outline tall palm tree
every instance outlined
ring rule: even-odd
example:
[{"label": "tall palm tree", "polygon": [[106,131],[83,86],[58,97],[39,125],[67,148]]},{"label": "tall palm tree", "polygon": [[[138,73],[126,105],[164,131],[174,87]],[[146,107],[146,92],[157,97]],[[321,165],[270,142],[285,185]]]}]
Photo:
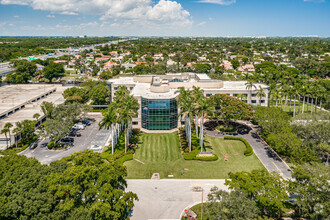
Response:
[{"label": "tall palm tree", "polygon": [[[180,94],[176,97],[178,105],[179,111],[179,117],[184,119],[187,117],[189,120],[190,124],[191,124],[193,113],[195,110],[195,108],[193,104],[193,99],[191,93],[191,91],[187,90],[186,91],[184,87],[180,87],[178,91],[179,93]],[[189,152],[191,152],[191,129],[189,129],[190,134],[186,134],[186,135],[188,139],[189,148]],[[186,123],[185,126],[188,126]]]},{"label": "tall palm tree", "polygon": [[8,129],[9,139],[10,143],[8,144],[11,145],[11,129],[13,126],[13,124],[9,122],[7,122],[4,126],[5,129]]},{"label": "tall palm tree", "polygon": [[[197,106],[196,104],[202,99],[204,98],[204,91],[198,87],[193,86],[192,94],[193,102],[195,105],[193,106]],[[196,135],[197,139],[199,137],[198,134],[198,117],[200,113],[198,108],[195,108],[194,114],[195,116],[195,125]]]},{"label": "tall palm tree", "polygon": [[261,99],[265,96],[266,92],[265,94],[265,89],[263,89],[260,85],[259,88],[257,92],[257,96],[259,100],[259,104],[261,107]]},{"label": "tall palm tree", "polygon": [[246,89],[250,90],[249,91],[249,104],[251,104],[252,100],[251,102],[252,98],[252,89],[257,87],[255,86],[253,81],[251,79],[249,80],[245,83]]},{"label": "tall palm tree", "polygon": [[125,142],[125,154],[127,151],[127,147],[129,144],[129,126],[131,126],[132,118],[137,117],[139,106],[139,104],[137,100],[132,96],[127,96],[125,100],[125,105],[118,108],[118,120],[124,122]]},{"label": "tall palm tree", "polygon": [[3,128],[0,132],[0,134],[4,134],[6,138],[6,143],[8,149],[8,136],[7,136],[10,130],[7,128]]},{"label": "tall palm tree", "polygon": [[[23,129],[22,127],[22,123],[20,122],[16,122],[16,126],[13,130],[13,131],[15,135],[15,139],[16,147],[17,149],[17,143],[21,138],[21,133]],[[18,135],[20,135],[20,138],[18,138]]]},{"label": "tall palm tree", "polygon": [[106,110],[102,112],[102,114],[104,117],[99,123],[99,129],[100,129],[104,128],[108,130],[111,128],[112,140],[112,154],[114,154],[115,142],[116,135],[114,135],[116,131],[115,127],[117,123],[118,116],[117,115],[117,110],[113,101]]},{"label": "tall palm tree", "polygon": [[211,115],[214,113],[215,109],[212,102],[207,98],[206,97],[202,97],[197,103],[197,108],[200,114],[201,119],[200,128],[201,128],[200,135],[200,142],[201,152],[203,152],[203,136],[204,118],[209,115]]}]

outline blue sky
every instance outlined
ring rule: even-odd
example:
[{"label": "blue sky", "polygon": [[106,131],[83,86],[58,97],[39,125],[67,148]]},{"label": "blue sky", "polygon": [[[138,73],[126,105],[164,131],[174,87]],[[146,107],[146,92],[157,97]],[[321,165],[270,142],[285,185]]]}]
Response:
[{"label": "blue sky", "polygon": [[0,0],[0,36],[16,35],[25,36],[46,36],[81,35],[85,34],[92,36],[126,35],[143,36],[302,36],[315,35],[328,37],[330,33],[330,5],[329,0],[198,0],[194,1],[188,0],[58,0]]}]

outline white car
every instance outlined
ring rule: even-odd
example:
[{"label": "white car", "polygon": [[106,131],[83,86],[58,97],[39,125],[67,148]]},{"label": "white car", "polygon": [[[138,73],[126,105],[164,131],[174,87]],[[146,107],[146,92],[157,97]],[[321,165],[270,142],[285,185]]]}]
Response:
[{"label": "white car", "polygon": [[97,145],[92,145],[89,149],[94,151],[95,152],[101,152],[102,151],[102,147]]},{"label": "white car", "polygon": [[84,130],[85,128],[85,126],[81,124],[76,124],[71,128],[78,130]]}]

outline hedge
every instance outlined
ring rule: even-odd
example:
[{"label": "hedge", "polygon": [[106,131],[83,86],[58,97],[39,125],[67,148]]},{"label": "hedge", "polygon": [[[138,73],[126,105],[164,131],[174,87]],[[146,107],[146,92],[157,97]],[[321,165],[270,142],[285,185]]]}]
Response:
[{"label": "hedge", "polygon": [[214,153],[212,157],[198,157],[198,155],[200,151],[200,149],[197,149],[193,150],[191,152],[187,153],[184,154],[184,159],[187,160],[191,160],[208,161],[214,161],[218,160],[218,156],[215,154]]},{"label": "hedge", "polygon": [[239,137],[225,136],[224,139],[227,140],[238,140],[242,141],[245,145],[246,146],[246,150],[244,151],[244,155],[247,156],[249,156],[253,154],[253,150],[250,144],[243,138]]}]

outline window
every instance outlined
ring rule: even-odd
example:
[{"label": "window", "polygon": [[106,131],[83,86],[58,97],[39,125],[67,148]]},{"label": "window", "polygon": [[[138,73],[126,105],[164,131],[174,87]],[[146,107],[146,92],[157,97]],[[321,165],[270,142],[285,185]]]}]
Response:
[{"label": "window", "polygon": [[142,116],[142,127],[146,129],[153,130],[169,130],[177,127],[178,114],[177,109],[177,103],[175,99],[148,99],[142,98],[141,102]]},{"label": "window", "polygon": [[213,94],[206,94],[206,97],[209,97]]},{"label": "window", "polygon": [[252,103],[256,103],[256,100],[252,100]]},{"label": "window", "polygon": [[265,100],[261,100],[260,99],[261,103],[265,103]]},{"label": "window", "polygon": [[117,87],[114,87],[114,90],[117,90]]},{"label": "window", "polygon": [[130,87],[130,90],[133,90],[133,87]]},{"label": "window", "polygon": [[234,97],[237,97],[239,95],[237,94],[233,94]]},{"label": "window", "polygon": [[252,94],[252,97],[256,97],[256,94]]},{"label": "window", "polygon": [[137,121],[133,121],[132,124],[133,125],[138,125],[138,122]]}]

